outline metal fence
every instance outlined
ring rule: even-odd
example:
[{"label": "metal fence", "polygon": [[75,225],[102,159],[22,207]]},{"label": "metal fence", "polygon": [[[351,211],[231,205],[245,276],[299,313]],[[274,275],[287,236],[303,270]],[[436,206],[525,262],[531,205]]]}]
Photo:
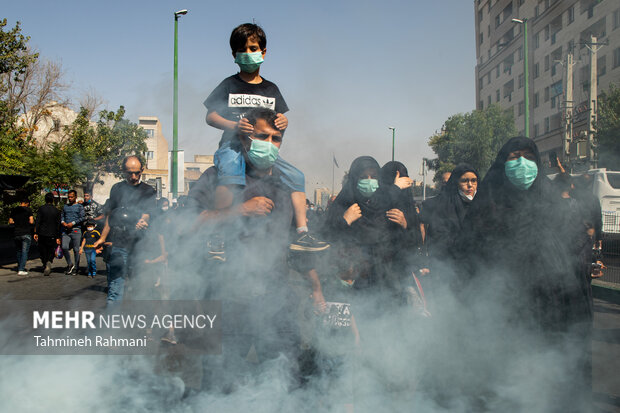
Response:
[{"label": "metal fence", "polygon": [[603,262],[607,267],[601,280],[602,281],[620,284],[620,213],[615,211],[603,211],[603,243],[602,241]]}]

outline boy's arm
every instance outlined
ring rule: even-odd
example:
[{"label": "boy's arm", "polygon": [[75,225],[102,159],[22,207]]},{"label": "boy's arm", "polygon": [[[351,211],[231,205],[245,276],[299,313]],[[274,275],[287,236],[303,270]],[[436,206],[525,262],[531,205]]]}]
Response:
[{"label": "boy's arm", "polygon": [[237,129],[243,133],[249,134],[253,132],[253,127],[244,117],[237,122],[229,120],[225,118],[220,115],[214,110],[209,110],[206,116],[206,120],[207,124],[221,130],[237,130]]}]

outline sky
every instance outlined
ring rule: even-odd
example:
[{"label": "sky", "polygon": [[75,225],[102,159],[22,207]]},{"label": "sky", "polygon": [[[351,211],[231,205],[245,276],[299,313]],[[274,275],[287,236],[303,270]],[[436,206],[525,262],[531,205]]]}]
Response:
[{"label": "sky", "polygon": [[214,154],[222,132],[206,125],[204,99],[225,78],[237,72],[228,42],[231,30],[241,23],[256,21],[266,31],[267,52],[260,74],[277,84],[289,106],[289,124],[281,151],[281,156],[306,174],[306,191],[311,200],[314,187],[332,187],[333,156],[340,166],[334,169],[335,191],[339,190],[343,175],[355,158],[364,155],[374,156],[381,165],[391,160],[392,134],[388,127],[395,127],[395,158],[407,166],[411,177],[420,180],[422,157],[435,158],[427,142],[451,115],[475,109],[475,48],[474,3],[466,0],[416,1],[317,0],[313,1],[226,1],[218,3],[194,0],[145,0],[90,2],[72,0],[57,2],[24,0],[4,2],[0,18],[7,18],[9,28],[20,20],[23,33],[31,37],[30,44],[42,57],[62,64],[68,85],[67,96],[76,110],[81,96],[93,92],[105,102],[104,108],[114,110],[124,104],[129,119],[137,123],[139,116],[157,116],[162,123],[164,135],[172,147],[174,12],[185,8],[190,12],[179,19],[179,148],[185,151],[185,159],[190,161],[194,154]]}]

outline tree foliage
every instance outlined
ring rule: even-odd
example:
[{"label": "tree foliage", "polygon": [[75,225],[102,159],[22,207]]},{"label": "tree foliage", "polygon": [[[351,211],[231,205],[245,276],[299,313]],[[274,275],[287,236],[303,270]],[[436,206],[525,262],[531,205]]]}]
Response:
[{"label": "tree foliage", "polygon": [[90,190],[98,182],[101,175],[105,173],[110,173],[120,176],[122,159],[129,155],[144,153],[147,149],[145,141],[148,136],[144,130],[136,124],[124,118],[125,108],[121,106],[116,112],[104,110],[99,113],[99,119],[95,127],[90,126],[89,110],[82,107],[76,119],[71,126],[69,146],[77,151],[74,161],[75,167],[81,170],[84,175],[84,183]]},{"label": "tree foliage", "polygon": [[492,105],[483,110],[475,110],[470,113],[458,114],[452,116],[446,120],[441,132],[430,137],[429,145],[438,157],[429,163],[429,167],[437,171],[436,178],[444,172],[449,172],[460,163],[469,163],[483,175],[491,165],[502,146],[508,139],[516,135],[512,112],[503,110],[497,105]]},{"label": "tree foliage", "polygon": [[615,170],[620,169],[620,88],[612,84],[607,92],[603,93],[599,98],[598,103],[597,131],[596,136],[598,147],[599,159],[598,166]]}]

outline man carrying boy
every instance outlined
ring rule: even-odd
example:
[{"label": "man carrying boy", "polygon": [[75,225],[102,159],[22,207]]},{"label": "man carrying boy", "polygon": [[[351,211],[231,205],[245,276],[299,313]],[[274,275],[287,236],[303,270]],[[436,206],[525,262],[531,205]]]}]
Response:
[{"label": "man carrying boy", "polygon": [[[282,114],[288,111],[288,107],[277,86],[273,83],[261,77],[259,73],[266,51],[266,37],[263,29],[254,24],[246,23],[234,29],[230,38],[230,44],[235,61],[240,66],[240,72],[223,80],[211,93],[204,103],[208,111],[206,118],[207,124],[224,131],[214,158],[215,165],[218,172],[218,186],[216,190],[216,209],[226,209],[231,205],[235,192],[246,185],[245,174],[246,163],[240,149],[240,143],[236,134],[250,135],[253,131],[253,127],[245,118],[246,112],[252,108],[263,107],[273,110],[278,114],[274,124],[280,131],[284,131],[288,125],[288,119]],[[303,251],[319,251],[328,248],[329,244],[316,240],[308,234],[305,206],[305,179],[303,173],[280,157],[277,152],[260,141],[252,142],[253,150],[266,152],[267,157],[275,160],[274,166],[280,173],[281,179],[292,191],[291,196],[299,239],[291,245],[291,249]]]}]

